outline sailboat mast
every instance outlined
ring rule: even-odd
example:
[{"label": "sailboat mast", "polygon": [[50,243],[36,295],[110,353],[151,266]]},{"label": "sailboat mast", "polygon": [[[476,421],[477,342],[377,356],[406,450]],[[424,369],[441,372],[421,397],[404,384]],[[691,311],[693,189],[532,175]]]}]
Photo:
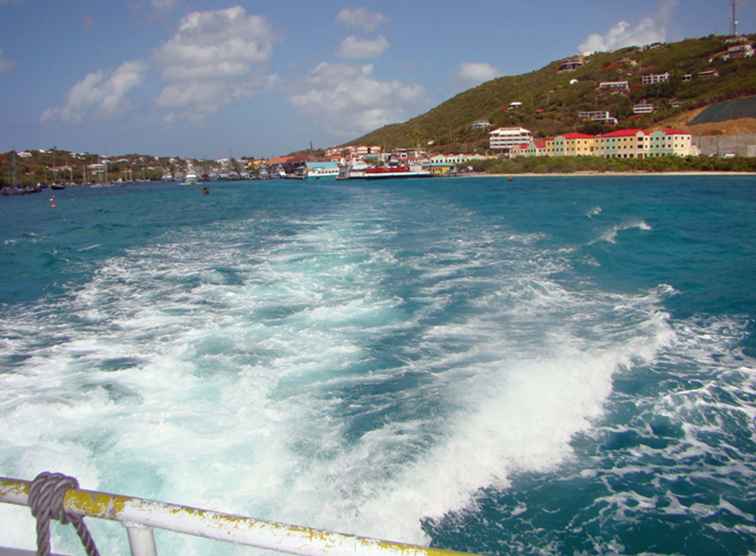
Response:
[{"label": "sailboat mast", "polygon": [[11,166],[11,186],[16,186],[16,154],[15,150],[12,151]]}]

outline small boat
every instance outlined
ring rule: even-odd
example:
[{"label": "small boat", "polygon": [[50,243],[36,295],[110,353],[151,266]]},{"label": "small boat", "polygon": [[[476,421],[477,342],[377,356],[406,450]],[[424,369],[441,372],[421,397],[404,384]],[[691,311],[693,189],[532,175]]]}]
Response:
[{"label": "small boat", "polygon": [[198,183],[198,178],[197,174],[193,172],[188,172],[185,177],[184,182],[182,182],[182,185],[193,185],[197,183]]},{"label": "small boat", "polygon": [[64,184],[60,184],[54,183],[50,186],[51,189],[56,190],[63,190],[65,189],[65,185]]}]

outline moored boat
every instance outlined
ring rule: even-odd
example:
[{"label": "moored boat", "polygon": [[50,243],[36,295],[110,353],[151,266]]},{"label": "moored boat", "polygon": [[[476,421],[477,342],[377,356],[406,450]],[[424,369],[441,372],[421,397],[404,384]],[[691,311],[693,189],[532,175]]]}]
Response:
[{"label": "moored boat", "polygon": [[306,180],[337,179],[339,176],[339,168],[336,162],[325,161],[321,162],[307,162],[303,176]]},{"label": "moored boat", "polygon": [[185,177],[184,182],[182,182],[182,185],[193,185],[197,183],[198,183],[198,178],[197,174],[193,172],[188,172]]},{"label": "moored boat", "polygon": [[420,168],[411,168],[408,166],[390,166],[386,167],[375,167],[369,168],[364,171],[364,175],[360,176],[354,176],[354,179],[375,179],[398,178],[413,178],[432,177],[431,173]]}]

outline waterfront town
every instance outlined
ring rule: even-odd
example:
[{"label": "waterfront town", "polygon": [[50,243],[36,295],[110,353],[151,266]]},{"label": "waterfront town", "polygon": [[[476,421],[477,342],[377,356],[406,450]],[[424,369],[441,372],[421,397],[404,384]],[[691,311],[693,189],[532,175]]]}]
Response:
[{"label": "waterfront town", "polygon": [[[559,77],[560,86],[567,90],[591,92],[591,102],[576,101],[569,109],[565,104],[559,116],[564,132],[547,134],[535,124],[547,116],[546,109],[531,98],[508,98],[491,119],[479,118],[460,126],[458,133],[470,141],[430,140],[415,141],[415,146],[398,147],[387,144],[348,144],[322,149],[309,149],[283,156],[263,157],[246,156],[211,159],[154,156],[135,154],[109,156],[51,148],[0,153],[0,193],[7,195],[38,191],[48,186],[60,188],[70,185],[107,186],[113,184],[146,181],[182,182],[264,179],[363,179],[452,176],[484,172],[498,162],[532,158],[573,159],[579,168],[588,159],[637,160],[668,159],[671,168],[678,165],[674,160],[688,160],[693,167],[700,164],[691,157],[731,158],[756,156],[756,136],[731,137],[695,135],[674,125],[674,115],[693,106],[674,97],[674,91],[695,84],[714,83],[728,71],[723,63],[754,58],[754,49],[750,37],[734,36],[715,40],[722,46],[704,61],[709,65],[683,70],[656,65],[655,71],[643,72],[635,59],[626,56],[603,66],[601,75],[611,80],[584,79],[584,70],[593,64],[591,55],[575,55],[558,61],[545,70]],[[747,98],[710,105],[720,111],[731,102],[747,104],[747,114],[756,111],[756,103]],[[663,43],[653,43],[635,51],[648,52],[665,47]]]},{"label": "waterfront town", "polygon": [[[527,129],[519,127],[493,129],[489,134],[489,147],[485,153],[436,153],[422,148],[400,148],[388,149],[375,145],[351,145],[330,148],[319,152],[306,152],[294,155],[265,158],[246,157],[203,160],[174,157],[165,158],[133,155],[116,158],[104,158],[96,155],[43,149],[2,154],[10,173],[16,174],[24,162],[38,162],[34,182],[29,185],[30,170],[20,172],[28,179],[8,177],[10,184],[18,183],[27,184],[34,189],[47,185],[57,186],[83,184],[98,185],[139,181],[202,181],[289,178],[296,179],[317,178],[367,179],[385,177],[413,177],[452,176],[473,171],[474,164],[489,160],[535,157],[594,157],[628,159],[645,159],[671,156],[688,157],[700,155],[700,151],[693,143],[692,134],[671,128],[649,131],[638,129],[620,129],[603,134],[569,133],[538,139]],[[58,163],[51,161],[56,157],[66,162]],[[10,194],[6,185],[2,193]]]}]

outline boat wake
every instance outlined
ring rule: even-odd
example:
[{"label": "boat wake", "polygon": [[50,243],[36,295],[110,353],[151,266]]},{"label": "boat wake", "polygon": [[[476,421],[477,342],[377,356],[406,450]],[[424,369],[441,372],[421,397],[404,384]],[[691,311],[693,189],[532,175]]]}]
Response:
[{"label": "boat wake", "polygon": [[651,231],[653,228],[642,219],[632,219],[613,226],[601,234],[599,238],[592,243],[602,241],[614,244],[617,242],[617,238],[619,234],[625,231],[635,229],[642,231]]},{"label": "boat wake", "polygon": [[[607,414],[617,410],[617,380],[649,367],[707,331],[681,329],[662,308],[673,288],[664,285],[636,294],[607,293],[586,280],[571,280],[574,252],[549,247],[544,234],[519,233],[499,223],[482,222],[471,212],[429,195],[424,203],[410,203],[391,192],[355,188],[342,206],[281,225],[275,214],[167,233],[156,242],[103,261],[90,280],[51,303],[37,302],[8,311],[0,323],[0,362],[3,366],[0,414],[8,432],[0,449],[0,471],[27,479],[48,468],[75,475],[85,487],[410,542],[435,541],[451,515],[475,520],[491,496],[507,495],[522,474],[548,474],[587,458],[575,439],[605,434]],[[27,511],[0,507],[0,521],[11,524],[9,546],[32,546],[34,525]],[[239,547],[210,547],[202,540],[173,536],[162,539],[174,554],[247,553]],[[122,529],[95,522],[93,533],[107,554],[128,554]],[[627,492],[616,488],[600,509],[619,508]],[[509,513],[529,519],[531,500],[518,500]],[[74,550],[75,540],[57,532],[55,549]],[[615,228],[610,241],[623,229],[651,229],[642,221],[631,221]],[[667,412],[686,407],[684,397],[668,399]],[[649,417],[663,401],[648,394]],[[438,219],[446,222],[446,235],[438,237]],[[521,542],[513,529],[508,550]]]}]

